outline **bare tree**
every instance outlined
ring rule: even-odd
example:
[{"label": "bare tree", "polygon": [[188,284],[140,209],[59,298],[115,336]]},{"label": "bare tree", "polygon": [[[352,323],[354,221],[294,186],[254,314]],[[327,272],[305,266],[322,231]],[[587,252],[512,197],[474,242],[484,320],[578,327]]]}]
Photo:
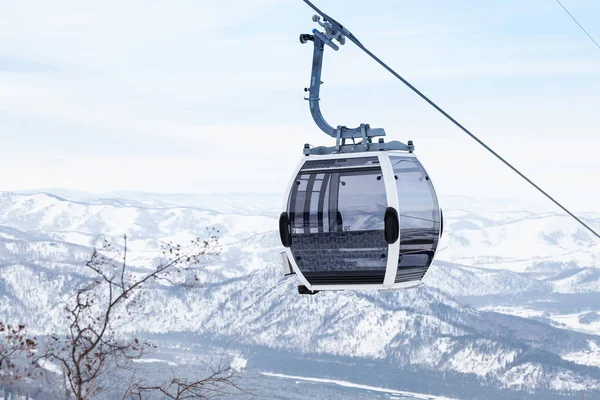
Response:
[{"label": "bare tree", "polygon": [[250,394],[238,385],[236,378],[237,371],[229,366],[225,366],[221,363],[215,368],[209,367],[210,375],[200,379],[188,379],[172,376],[171,380],[165,383],[157,385],[145,385],[141,383],[134,384],[130,394],[130,398],[143,400],[147,394],[151,394],[158,393],[164,398],[175,400],[181,400],[198,399],[205,400],[226,395],[245,393]]},{"label": "bare tree", "polygon": [[32,377],[35,371],[32,367],[32,364],[24,361],[33,358],[37,349],[37,338],[29,336],[26,331],[24,325],[16,325],[6,324],[0,321],[0,379],[6,381],[18,381],[26,377]]},{"label": "bare tree", "polygon": [[[127,264],[127,236],[123,237],[123,249],[117,249],[104,239],[100,250],[94,250],[86,266],[92,274],[92,279],[79,288],[66,308],[68,327],[66,334],[52,336],[48,347],[37,359],[45,359],[58,363],[62,370],[65,383],[66,397],[80,400],[89,399],[104,391],[103,377],[110,372],[131,368],[133,361],[142,357],[156,347],[151,342],[121,334],[117,330],[119,323],[122,327],[131,316],[139,310],[143,301],[142,292],[155,282],[191,287],[200,283],[196,271],[206,265],[207,259],[219,253],[217,231],[213,229],[207,231],[207,238],[195,240],[185,247],[171,243],[163,246],[161,256],[156,266],[148,270],[134,269]],[[189,383],[184,380],[174,377],[167,389],[179,385],[183,387],[182,392],[198,394],[218,391],[221,383],[225,384],[232,380],[231,370],[219,366],[209,377]],[[144,392],[139,384],[132,381],[125,396],[131,396],[134,386],[138,397]]]}]

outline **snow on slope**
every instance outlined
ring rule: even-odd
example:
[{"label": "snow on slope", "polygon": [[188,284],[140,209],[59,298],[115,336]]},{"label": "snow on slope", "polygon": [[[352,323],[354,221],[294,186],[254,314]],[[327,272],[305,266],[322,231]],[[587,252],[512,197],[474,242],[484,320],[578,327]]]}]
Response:
[{"label": "snow on slope", "polygon": [[599,389],[597,380],[584,377],[564,368],[549,368],[539,363],[533,362],[521,364],[509,369],[502,377],[501,380],[507,388],[530,391],[532,392],[538,389],[545,388],[561,391],[561,390],[578,391],[590,391]]},{"label": "snow on slope", "polygon": [[563,356],[564,359],[580,364],[585,365],[597,366],[600,367],[600,347],[599,342],[589,341],[589,349],[578,352],[574,352],[565,354]]},{"label": "snow on slope", "polygon": [[[59,296],[70,291],[82,272],[81,265],[102,233],[119,244],[119,237],[126,232],[133,264],[146,267],[151,265],[161,245],[169,241],[183,242],[204,234],[206,226],[219,228],[224,255],[201,276],[206,286],[198,291],[180,292],[157,284],[148,292],[142,316],[128,330],[160,332],[179,331],[240,338],[248,344],[312,353],[390,360],[398,365],[490,377],[501,387],[576,389],[583,383],[595,388],[600,377],[597,373],[556,364],[561,353],[566,360],[589,351],[589,343],[598,337],[579,334],[540,323],[463,307],[439,291],[428,287],[392,294],[322,293],[315,297],[297,297],[294,279],[282,280],[278,269],[280,247],[276,230],[279,206],[272,195],[246,205],[242,194],[228,198],[221,196],[140,195],[125,200],[84,198],[74,201],[42,193],[25,194],[0,193],[0,314],[50,331],[60,311]],[[442,249],[426,278],[426,284],[454,296],[510,295],[520,293],[543,296],[553,292],[573,293],[598,291],[594,281],[599,247],[568,221],[552,213],[540,214],[518,209],[478,211],[469,210],[469,199],[460,198],[462,210],[445,209],[447,229],[441,242]],[[531,355],[541,351],[544,357],[531,361]],[[585,215],[597,225],[598,214]]]},{"label": "snow on slope", "polygon": [[[512,377],[505,378],[506,371],[516,370],[532,374],[526,384],[546,389],[553,376],[549,371],[554,371],[553,353],[571,353],[587,351],[589,340],[600,340],[599,337],[573,333],[536,323],[492,313],[483,313],[461,306],[437,291],[424,287],[410,291],[378,294],[356,293],[323,293],[316,297],[297,297],[294,279],[281,279],[279,269],[272,266],[243,277],[206,285],[195,290],[174,290],[158,285],[143,293],[142,307],[133,322],[122,329],[134,332],[194,332],[204,335],[236,339],[238,343],[264,346],[318,356],[323,355],[349,356],[373,360],[387,360],[397,367],[422,368],[432,371],[474,374],[512,387]],[[21,308],[8,313],[14,319],[52,332],[53,318],[60,310],[60,304],[40,300],[64,292],[69,285],[65,279],[43,286],[44,276],[36,276],[36,270],[8,271],[4,278],[9,291]],[[582,380],[591,382],[592,388],[600,384],[600,369],[593,373],[564,368],[566,376],[572,377],[575,386]],[[518,370],[531,357],[539,354],[549,360],[539,361],[540,368]],[[30,296],[31,287],[17,280],[24,272],[28,282],[35,288],[36,296]]]},{"label": "snow on slope", "polygon": [[554,291],[562,293],[575,293],[600,292],[600,269],[592,268],[584,268],[580,269],[574,269],[566,271],[547,280],[548,283],[552,285]]},{"label": "snow on slope", "polygon": [[[213,227],[219,231],[220,244],[227,260],[228,276],[244,273],[253,268],[260,268],[265,261],[271,263],[279,261],[277,235],[272,231],[277,221],[275,217],[248,214],[248,210],[240,209],[244,213],[234,215],[221,213],[217,211],[179,206],[146,207],[139,203],[110,200],[89,202],[71,201],[52,195],[42,193],[26,195],[3,193],[0,197],[0,227],[5,226],[20,230],[20,234],[50,235],[52,239],[79,245],[91,252],[91,247],[99,245],[104,237],[110,238],[116,247],[122,244],[121,237],[127,233],[130,253],[129,258],[133,264],[148,265],[160,251],[161,245],[171,242],[185,244],[198,237],[203,238],[207,236],[206,228]],[[53,258],[54,249],[47,248],[38,250],[38,257],[46,255]],[[214,200],[221,209],[223,201]],[[260,239],[252,241],[253,236]],[[25,240],[23,245],[28,246]]]},{"label": "snow on slope", "polygon": [[[548,262],[568,264],[572,263],[588,267],[600,267],[600,244],[590,233],[567,216],[548,214],[519,219],[505,223],[491,223],[476,229],[472,227],[468,229],[461,228],[455,229],[450,223],[445,239],[441,243],[439,259],[483,268],[506,269],[517,272],[532,270],[538,265]],[[462,225],[471,222],[467,215],[458,216]],[[452,213],[446,212],[445,219],[457,218]]]},{"label": "snow on slope", "polygon": [[430,268],[423,281],[429,286],[434,287],[454,296],[479,296],[500,294],[529,293],[545,293],[550,291],[553,286],[545,282],[537,280],[528,276],[505,270],[489,269],[470,267],[442,261],[436,261]]}]

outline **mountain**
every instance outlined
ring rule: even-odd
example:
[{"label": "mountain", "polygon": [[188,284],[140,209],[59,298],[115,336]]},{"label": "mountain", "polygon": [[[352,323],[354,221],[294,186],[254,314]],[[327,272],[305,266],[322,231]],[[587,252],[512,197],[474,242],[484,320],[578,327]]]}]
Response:
[{"label": "mountain", "polygon": [[[296,278],[282,278],[279,253],[281,249],[276,228],[281,199],[275,195],[163,195],[120,193],[122,197],[73,193],[0,193],[0,318],[21,322],[41,333],[57,331],[63,302],[87,273],[83,265],[95,244],[106,238],[119,247],[127,234],[128,261],[138,269],[151,268],[164,243],[184,243],[207,234],[207,226],[219,230],[221,256],[212,260],[201,273],[202,287],[188,290],[154,283],[145,294],[143,312],[136,314],[134,322],[120,328],[125,331],[158,335],[191,334],[212,340],[234,340],[240,351],[270,353],[276,357],[307,357],[322,365],[335,361],[337,374],[329,367],[324,378],[344,379],[357,364],[384,366],[395,374],[386,378],[365,372],[355,377],[393,388],[410,390],[415,383],[398,377],[410,373],[433,378],[426,388],[431,393],[469,398],[506,390],[548,396],[566,394],[577,390],[600,391],[600,369],[595,357],[600,341],[599,297],[600,246],[588,234],[567,218],[554,213],[519,210],[514,204],[487,202],[455,196],[445,202],[458,208],[445,208],[446,229],[435,260],[422,287],[393,293],[351,292],[322,293],[304,298],[296,294]],[[586,213],[585,221],[600,228],[600,214]],[[467,392],[457,381],[480,387],[480,392]],[[292,373],[284,363],[281,373]],[[264,362],[258,366],[263,369],[271,364]]]}]

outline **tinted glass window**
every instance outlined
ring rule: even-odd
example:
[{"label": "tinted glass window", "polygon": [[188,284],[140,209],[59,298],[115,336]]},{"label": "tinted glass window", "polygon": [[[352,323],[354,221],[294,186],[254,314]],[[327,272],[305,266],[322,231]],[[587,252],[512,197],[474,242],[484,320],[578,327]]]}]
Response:
[{"label": "tinted glass window", "polygon": [[338,209],[342,217],[343,231],[384,230],[383,216],[387,205],[387,201],[384,182],[380,170],[371,171],[340,173],[340,179]]},{"label": "tinted glass window", "polygon": [[[347,159],[340,163],[335,160],[317,160],[307,162],[294,182],[288,206],[292,227],[292,252],[299,267],[303,273],[331,273],[376,271],[382,280],[386,269],[388,247],[383,234],[383,218],[387,204],[385,187],[377,157]],[[359,280],[355,283],[366,283]]]},{"label": "tinted glass window", "polygon": [[405,268],[416,267],[428,267],[433,257],[437,244],[440,226],[439,209],[433,185],[425,171],[417,159],[410,157],[390,157],[396,180],[399,203],[400,227],[400,252],[399,267]]}]

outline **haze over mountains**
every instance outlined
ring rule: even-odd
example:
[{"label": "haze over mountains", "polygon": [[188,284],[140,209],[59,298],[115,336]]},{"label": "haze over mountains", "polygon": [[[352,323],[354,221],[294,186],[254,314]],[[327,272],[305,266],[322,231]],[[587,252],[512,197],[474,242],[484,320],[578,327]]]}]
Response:
[{"label": "haze over mountains", "polygon": [[[538,211],[515,203],[483,201],[456,196],[441,197],[446,224],[438,255],[421,288],[393,293],[346,292],[321,293],[313,297],[298,297],[295,280],[281,275],[279,238],[276,229],[282,199],[277,195],[245,194],[223,195],[162,195],[139,193],[114,193],[107,197],[56,189],[53,193],[0,193],[0,318],[20,321],[40,333],[53,333],[65,297],[85,272],[82,266],[98,239],[107,238],[119,247],[122,235],[127,233],[131,264],[141,268],[151,268],[164,242],[187,243],[212,227],[218,228],[223,254],[201,272],[202,288],[186,290],[155,284],[134,324],[123,326],[122,331],[167,335],[194,335],[198,340],[227,341],[234,338],[237,351],[260,371],[294,375],[317,373],[321,377],[460,398],[501,397],[510,389],[547,398],[583,390],[600,391],[600,243],[568,217],[549,211]],[[600,213],[584,213],[585,222],[600,229]],[[294,359],[295,363],[274,361]],[[386,374],[375,372],[384,367]]]}]

